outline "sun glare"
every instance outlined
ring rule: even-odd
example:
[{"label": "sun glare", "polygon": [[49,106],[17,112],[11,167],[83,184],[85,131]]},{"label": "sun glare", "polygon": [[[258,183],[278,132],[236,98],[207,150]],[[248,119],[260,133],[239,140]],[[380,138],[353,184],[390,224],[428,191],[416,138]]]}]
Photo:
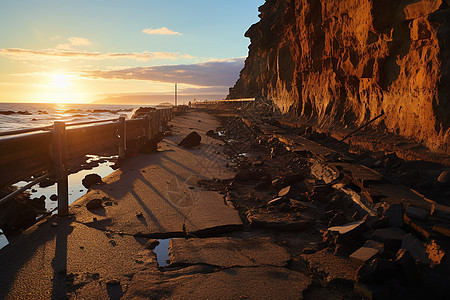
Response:
[{"label": "sun glare", "polygon": [[65,88],[69,86],[70,84],[70,76],[65,74],[56,74],[52,76],[51,81],[52,86],[59,89]]}]

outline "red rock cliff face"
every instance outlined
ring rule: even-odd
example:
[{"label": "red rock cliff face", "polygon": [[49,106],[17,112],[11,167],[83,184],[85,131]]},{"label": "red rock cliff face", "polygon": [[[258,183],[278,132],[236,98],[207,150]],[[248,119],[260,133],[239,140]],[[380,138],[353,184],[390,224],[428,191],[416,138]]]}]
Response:
[{"label": "red rock cliff face", "polygon": [[325,127],[336,123],[360,125],[383,112],[387,115],[375,124],[378,129],[414,138],[436,151],[450,153],[450,0],[426,0],[422,1],[392,0],[268,0],[260,8],[261,20],[247,31],[246,36],[251,39],[249,54],[239,79],[227,98],[253,97],[261,95],[273,100],[282,112],[296,113]]}]

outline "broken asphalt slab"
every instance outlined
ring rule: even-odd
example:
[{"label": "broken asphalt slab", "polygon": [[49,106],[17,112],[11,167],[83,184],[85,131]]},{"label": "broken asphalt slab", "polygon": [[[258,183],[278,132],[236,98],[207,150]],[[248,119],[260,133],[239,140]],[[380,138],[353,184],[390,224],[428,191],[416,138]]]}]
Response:
[{"label": "broken asphalt slab", "polygon": [[275,267],[261,267],[216,269],[206,266],[192,266],[181,270],[163,272],[152,270],[141,272],[135,275],[127,292],[123,299],[246,299],[303,299],[303,292],[308,288],[312,281],[309,277],[297,272],[285,268]]},{"label": "broken asphalt slab", "polygon": [[[215,128],[219,125],[214,118],[205,113],[193,112],[185,116],[173,120],[173,131],[179,133],[166,138],[161,144],[161,151],[154,154],[142,154],[124,161],[120,169],[103,179],[104,184],[97,186],[72,205],[71,211],[76,215],[77,221],[98,229],[149,237],[162,237],[208,234],[239,229],[243,224],[237,211],[232,207],[226,205],[221,194],[215,191],[206,191],[198,187],[197,182],[201,180],[216,178],[223,179],[232,178],[234,174],[226,170],[226,157],[220,153],[221,147],[220,143],[204,134],[209,128]],[[202,134],[202,143],[200,149],[188,150],[178,146],[176,142],[193,129]],[[98,211],[86,209],[85,204],[95,198],[108,199],[113,204],[104,207]]]},{"label": "broken asphalt slab", "polygon": [[286,266],[291,257],[285,248],[279,246],[274,243],[271,238],[257,238],[241,239],[229,237],[219,237],[221,238],[191,239],[172,239],[169,246],[170,252],[170,265],[173,266],[182,265],[180,266],[202,264],[229,268],[231,267],[278,266]]},{"label": "broken asphalt slab", "polygon": [[108,294],[107,283],[114,282],[117,290],[121,289],[125,290],[133,274],[141,270],[142,266],[147,263],[156,265],[156,256],[150,251],[145,248],[146,239],[99,231],[76,222],[69,218],[58,219],[54,216],[51,220],[38,223],[21,236],[15,239],[7,248],[3,249],[0,258],[0,299],[25,299],[31,297],[37,299],[61,299],[66,298],[66,294],[72,292],[78,292],[86,286],[96,286],[96,288],[83,295],[87,298],[100,298]]}]

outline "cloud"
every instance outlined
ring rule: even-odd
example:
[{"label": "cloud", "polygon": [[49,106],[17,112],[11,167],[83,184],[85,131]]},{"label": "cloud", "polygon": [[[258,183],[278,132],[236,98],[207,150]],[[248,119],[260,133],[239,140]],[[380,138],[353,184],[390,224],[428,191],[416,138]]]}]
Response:
[{"label": "cloud", "polygon": [[183,34],[169,29],[165,27],[161,27],[161,28],[154,29],[152,28],[145,29],[141,32],[151,35],[181,35]]},{"label": "cloud", "polygon": [[68,39],[71,44],[71,45],[76,46],[89,46],[91,43],[88,39],[80,37],[71,37]]},{"label": "cloud", "polygon": [[163,52],[119,53],[103,53],[97,52],[79,51],[67,49],[56,49],[36,50],[32,50],[17,48],[0,49],[0,56],[16,60],[33,60],[53,58],[68,59],[90,59],[94,60],[115,59],[132,59],[141,61],[156,60],[175,60],[181,58],[190,59],[195,58],[190,55],[178,53]]},{"label": "cloud", "polygon": [[80,37],[71,37],[69,38],[68,39],[68,43],[65,43],[59,44],[54,48],[57,50],[73,50],[73,47],[86,46],[92,45],[91,44],[91,43],[88,39]]},{"label": "cloud", "polygon": [[140,67],[106,71],[102,70],[86,71],[82,73],[82,76],[93,78],[129,80],[143,80],[164,82],[171,83],[181,83],[199,86],[216,86],[214,87],[225,86],[229,87],[234,84],[239,77],[239,73],[242,69],[244,65],[244,58],[231,58],[233,59],[210,61],[196,64],[156,66],[150,67]]}]

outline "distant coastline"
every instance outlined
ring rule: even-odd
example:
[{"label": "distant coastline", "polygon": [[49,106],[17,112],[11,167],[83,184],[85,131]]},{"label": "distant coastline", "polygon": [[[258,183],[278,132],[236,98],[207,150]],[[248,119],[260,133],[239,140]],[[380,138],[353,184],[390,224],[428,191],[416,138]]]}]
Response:
[{"label": "distant coastline", "polygon": [[[91,104],[113,104],[118,105],[122,104],[139,105],[156,105],[160,103],[165,102],[174,103],[174,95],[120,95],[114,96],[113,95],[91,102]],[[178,104],[187,103],[194,100],[194,97],[197,101],[210,100],[214,100],[225,99],[226,95],[209,94],[203,95],[178,95]]]}]

